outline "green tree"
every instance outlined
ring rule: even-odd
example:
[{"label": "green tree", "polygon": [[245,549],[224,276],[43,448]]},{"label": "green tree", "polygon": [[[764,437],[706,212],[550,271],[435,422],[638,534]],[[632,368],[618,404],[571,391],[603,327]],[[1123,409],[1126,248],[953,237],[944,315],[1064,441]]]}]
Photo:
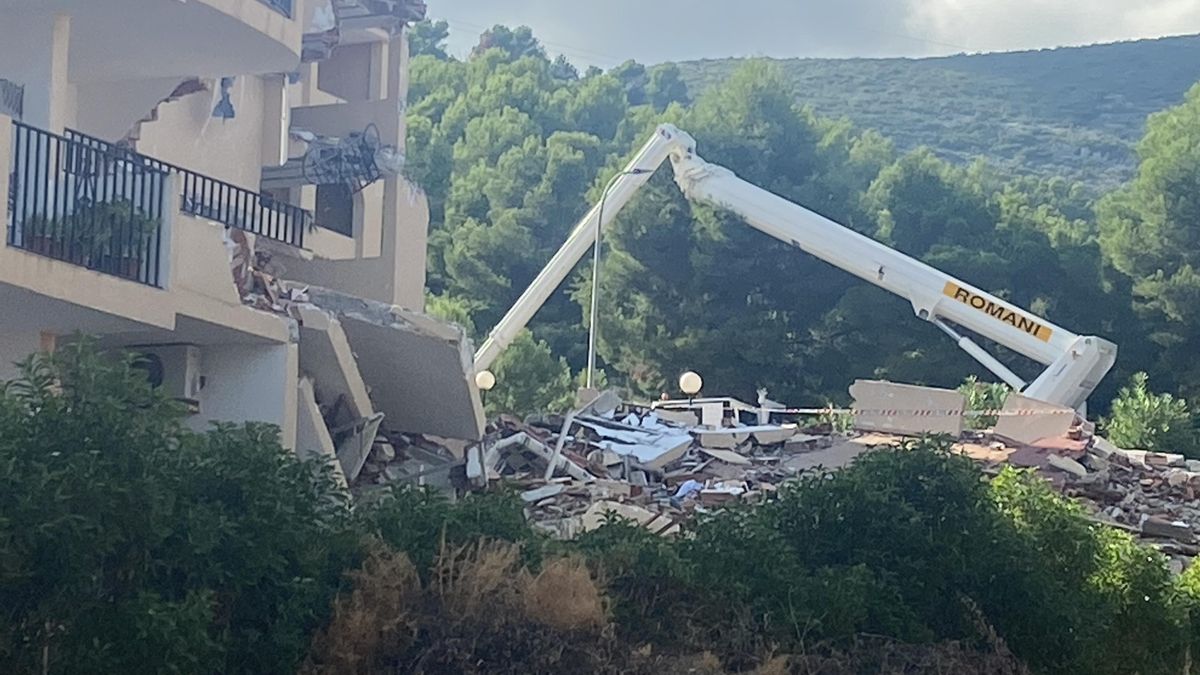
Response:
[{"label": "green tree", "polygon": [[[694,134],[702,157],[735,170],[742,178],[875,238],[1079,333],[1108,336],[1122,346],[1119,374],[1102,382],[1101,401],[1114,395],[1117,381],[1142,368],[1167,385],[1200,381],[1188,374],[1192,328],[1173,320],[1135,313],[1129,295],[1142,282],[1117,265],[1093,217],[1087,191],[1069,180],[1009,176],[983,163],[955,164],[962,154],[918,150],[898,157],[890,139],[844,120],[828,120],[797,104],[794,73],[769,62],[747,61],[689,102],[687,70],[669,64],[648,68],[632,61],[576,79],[534,47],[533,33],[497,28],[492,45],[464,62],[414,58],[409,115],[410,168],[430,197],[429,292],[471,301],[474,326],[483,333],[502,316],[551,256],[608,181],[659,123],[671,122]],[[600,356],[615,384],[656,396],[684,369],[701,370],[713,391],[752,398],[760,385],[780,399],[817,405],[846,399],[845,386],[852,377],[883,377],[955,387],[967,374],[986,375],[971,358],[946,346],[942,333],[913,317],[911,305],[760,233],[720,209],[688,203],[663,170],[632,200],[605,238]],[[590,264],[584,261],[555,296],[534,317],[533,331],[576,371],[583,366]],[[1034,378],[1037,366],[995,345],[986,345],[1023,377]],[[1162,360],[1151,337],[1170,347]]]},{"label": "green tree", "polygon": [[1122,389],[1112,405],[1110,416],[1103,421],[1103,427],[1111,441],[1120,447],[1170,453],[1178,453],[1193,457],[1200,453],[1200,442],[1190,408],[1186,401],[1165,393],[1155,394],[1148,389],[1148,376],[1143,371],[1134,375],[1128,385]]},{"label": "green tree", "polygon": [[608,75],[620,83],[625,92],[629,105],[644,105],[647,101],[647,95],[646,88],[648,81],[647,71],[644,65],[633,60],[629,60],[609,71]]},{"label": "green tree", "polygon": [[427,55],[439,60],[448,60],[449,56],[445,49],[450,30],[448,22],[443,20],[436,21],[425,20],[414,24],[408,29],[409,52],[411,56]]},{"label": "green tree", "polygon": [[1101,247],[1108,262],[1131,282],[1135,308],[1146,323],[1150,339],[1163,350],[1153,373],[1173,379],[1188,396],[1200,393],[1200,368],[1194,356],[1200,346],[1200,84],[1192,88],[1181,105],[1150,117],[1145,135],[1137,147],[1141,163],[1132,183],[1103,199],[1098,208]]},{"label": "green tree", "polygon": [[918,257],[925,255],[936,243],[949,241],[980,249],[987,244],[987,236],[994,227],[994,217],[988,210],[987,196],[979,186],[971,184],[962,171],[936,158],[929,149],[921,149],[905,156],[883,170],[872,184],[865,197],[869,210],[877,216],[877,236],[905,253]]},{"label": "green tree", "polygon": [[513,61],[527,57],[545,58],[545,51],[528,26],[523,26],[513,29],[501,25],[497,25],[482,34],[479,41],[472,51],[472,57],[477,57],[492,49],[497,49],[504,53],[507,59]]},{"label": "green tree", "polygon": [[497,386],[485,395],[486,406],[491,414],[504,413],[522,415],[547,412],[563,412],[571,407],[574,399],[573,380],[571,371],[565,359],[553,355],[549,346],[527,330],[520,333],[493,365],[492,369],[497,379]]},{"label": "green tree", "polygon": [[479,309],[475,304],[463,298],[450,295],[443,294],[441,295],[429,295],[426,299],[425,311],[432,316],[452,322],[463,328],[469,337],[477,338],[477,331],[471,314]]},{"label": "green tree", "polygon": [[645,92],[646,102],[652,105],[659,112],[665,111],[671,104],[678,103],[683,104],[689,102],[689,94],[687,86],[677,65],[672,63],[668,63],[653,67],[649,72],[649,78],[645,85]]},{"label": "green tree", "polygon": [[580,76],[578,70],[565,55],[559,54],[555,59],[552,65],[551,70],[552,75],[557,79],[562,80],[578,80]]}]

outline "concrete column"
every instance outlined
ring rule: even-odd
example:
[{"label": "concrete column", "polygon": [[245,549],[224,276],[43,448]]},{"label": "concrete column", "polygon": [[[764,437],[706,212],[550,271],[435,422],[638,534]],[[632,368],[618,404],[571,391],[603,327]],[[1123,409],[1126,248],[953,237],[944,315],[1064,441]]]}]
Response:
[{"label": "concrete column", "polygon": [[371,71],[369,75],[367,96],[368,100],[380,100],[386,97],[389,90],[390,59],[388,42],[376,42],[371,44],[370,53],[370,67]]},{"label": "concrete column", "polygon": [[71,16],[64,14],[55,14],[52,21],[50,50],[51,61],[49,67],[51,75],[50,106],[49,111],[50,129],[59,134],[67,127],[74,125],[74,92],[69,77],[69,58],[71,34]]},{"label": "concrete column", "polygon": [[71,29],[71,16],[64,14],[30,14],[26,16],[7,15],[2,19],[7,25],[0,29],[0,40],[4,40],[6,53],[22,53],[26,56],[18,63],[7,64],[6,76],[24,87],[24,107],[22,121],[58,133],[73,123],[74,114],[72,89],[68,73]]},{"label": "concrete column", "polygon": [[[385,180],[383,206],[384,210],[383,249],[385,257],[391,258],[394,279],[393,302],[403,307],[423,312],[426,277],[426,262],[429,216],[427,200],[423,192],[404,178],[398,176]],[[395,101],[398,110],[405,110],[408,91],[409,52],[406,32],[401,32],[391,41],[388,53],[390,62],[389,99]],[[402,152],[405,148],[406,130],[406,116],[402,112],[396,118],[395,144]]]}]

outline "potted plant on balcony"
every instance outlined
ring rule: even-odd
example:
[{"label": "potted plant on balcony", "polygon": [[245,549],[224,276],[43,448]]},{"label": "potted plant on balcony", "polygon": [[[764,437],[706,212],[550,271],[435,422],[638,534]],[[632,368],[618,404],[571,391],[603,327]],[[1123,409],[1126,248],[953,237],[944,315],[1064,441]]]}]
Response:
[{"label": "potted plant on balcony", "polygon": [[25,218],[22,224],[21,247],[40,254],[131,279],[139,279],[143,260],[159,224],[158,220],[146,214],[126,200],[81,204],[71,214],[53,218],[38,215]]},{"label": "potted plant on balcony", "polygon": [[80,229],[82,242],[88,251],[86,266],[90,268],[132,279],[139,279],[142,264],[149,251],[149,244],[159,225],[158,220],[143,212],[126,199],[107,202],[95,203],[77,211],[75,217],[83,225]]}]

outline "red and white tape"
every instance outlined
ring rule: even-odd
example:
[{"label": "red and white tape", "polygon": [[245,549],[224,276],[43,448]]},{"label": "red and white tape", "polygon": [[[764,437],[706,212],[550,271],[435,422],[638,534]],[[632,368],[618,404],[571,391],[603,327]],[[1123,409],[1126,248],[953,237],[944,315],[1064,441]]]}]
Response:
[{"label": "red and white tape", "polygon": [[911,417],[982,417],[986,416],[1011,417],[1053,415],[1075,415],[1076,411],[1068,409],[1053,409],[985,410],[981,411],[967,410],[886,409],[807,408],[806,408],[789,408],[785,409],[768,409],[767,412],[778,414],[825,415],[831,414],[848,415],[860,415],[894,417],[902,416]]}]

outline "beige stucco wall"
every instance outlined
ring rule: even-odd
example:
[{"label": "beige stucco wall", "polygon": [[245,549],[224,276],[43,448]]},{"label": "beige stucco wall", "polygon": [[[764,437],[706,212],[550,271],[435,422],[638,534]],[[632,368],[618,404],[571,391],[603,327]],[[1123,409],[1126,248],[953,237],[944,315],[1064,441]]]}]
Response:
[{"label": "beige stucco wall", "polygon": [[305,10],[308,0],[293,0],[292,17],[286,17],[258,0],[193,0],[207,5],[233,19],[248,26],[285,47],[295,56],[298,63],[303,38]]},{"label": "beige stucco wall", "polygon": [[99,82],[87,82],[74,85],[76,107],[74,129],[110,141],[116,141],[124,137],[131,129],[136,121],[148,115],[158,102],[169,95],[183,80],[178,77],[164,77],[148,79]]},{"label": "beige stucco wall", "polygon": [[187,419],[189,426],[197,430],[208,429],[213,422],[264,422],[278,425],[281,429],[283,446],[290,448],[295,446],[297,414],[298,352],[296,344],[268,345],[222,344],[203,349],[201,369],[205,378],[205,385],[199,396],[200,413]]},{"label": "beige stucco wall", "polygon": [[319,63],[306,63],[299,66],[300,79],[293,84],[289,84],[289,94],[292,105],[297,108],[304,107],[335,104],[344,102],[342,99],[320,89],[318,85],[319,73]]},{"label": "beige stucco wall", "polygon": [[214,83],[211,91],[188,96],[160,107],[158,120],[143,125],[138,148],[139,152],[248,189],[257,190],[261,179],[266,90],[264,79],[258,76],[238,76],[230,89],[230,99],[236,114],[232,120],[213,117],[212,112],[220,100],[220,83]]},{"label": "beige stucco wall", "polygon": [[318,78],[317,85],[319,89],[347,101],[358,101],[367,100],[371,94],[372,58],[375,51],[371,43],[340,46],[335,49],[329,59],[318,64]]}]

